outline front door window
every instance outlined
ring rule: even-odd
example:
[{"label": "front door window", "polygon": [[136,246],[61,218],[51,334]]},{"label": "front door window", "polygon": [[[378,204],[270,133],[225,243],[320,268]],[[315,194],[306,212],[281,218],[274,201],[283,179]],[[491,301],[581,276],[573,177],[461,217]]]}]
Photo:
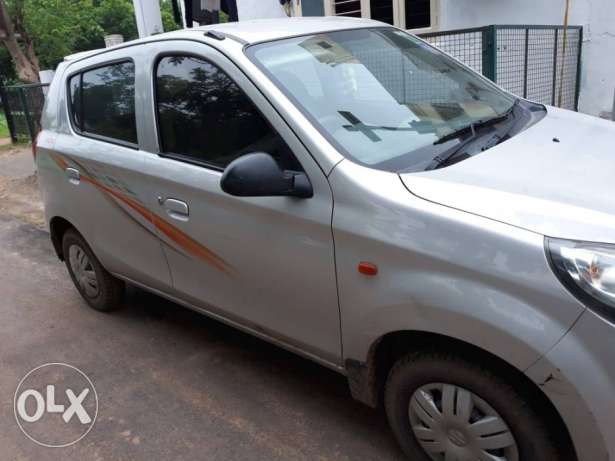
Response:
[{"label": "front door window", "polygon": [[156,73],[156,102],[158,124],[160,132],[161,152],[167,156],[216,169],[223,170],[229,163],[243,155],[256,152],[265,152],[273,156],[284,168],[296,170],[301,169],[288,147],[237,84],[223,71],[212,63],[197,57],[185,55],[164,56],[158,63]]}]

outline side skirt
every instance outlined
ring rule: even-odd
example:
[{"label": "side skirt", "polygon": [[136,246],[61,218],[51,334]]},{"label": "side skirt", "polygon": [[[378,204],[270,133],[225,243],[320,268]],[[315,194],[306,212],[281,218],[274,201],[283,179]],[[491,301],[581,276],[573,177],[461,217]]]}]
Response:
[{"label": "side skirt", "polygon": [[114,273],[112,275],[131,284],[192,310],[226,324],[284,349],[288,351],[313,361],[345,376],[347,374],[345,368],[332,362],[328,361],[272,336],[266,334],[233,320],[205,309],[198,307],[181,299],[164,292],[135,281],[127,277]]}]

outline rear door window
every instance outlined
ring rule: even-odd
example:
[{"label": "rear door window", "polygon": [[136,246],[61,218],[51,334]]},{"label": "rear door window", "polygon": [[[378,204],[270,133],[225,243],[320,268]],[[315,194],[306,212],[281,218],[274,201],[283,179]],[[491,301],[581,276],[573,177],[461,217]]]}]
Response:
[{"label": "rear door window", "polygon": [[135,71],[133,62],[128,61],[112,64],[88,70],[71,78],[69,85],[71,100],[71,113],[74,126],[81,133],[114,141],[119,141],[132,144],[137,144],[137,137],[135,107]]}]

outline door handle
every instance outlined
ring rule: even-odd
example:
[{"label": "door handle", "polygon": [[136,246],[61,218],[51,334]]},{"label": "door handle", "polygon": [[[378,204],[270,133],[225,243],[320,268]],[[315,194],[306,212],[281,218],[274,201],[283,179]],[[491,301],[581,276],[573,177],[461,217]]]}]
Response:
[{"label": "door handle", "polygon": [[167,213],[171,218],[182,221],[187,221],[189,216],[189,209],[188,204],[180,200],[171,198],[163,199],[162,197],[158,197],[158,201],[165,209]]},{"label": "door handle", "polygon": [[74,168],[68,167],[64,170],[68,178],[69,182],[77,186],[80,182],[80,171]]}]

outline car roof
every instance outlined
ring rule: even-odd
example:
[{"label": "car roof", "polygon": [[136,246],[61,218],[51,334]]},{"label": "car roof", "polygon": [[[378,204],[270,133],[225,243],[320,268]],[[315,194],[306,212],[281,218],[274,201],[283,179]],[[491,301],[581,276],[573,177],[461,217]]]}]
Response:
[{"label": "car roof", "polygon": [[297,36],[347,29],[384,26],[383,23],[367,19],[335,16],[325,17],[303,17],[268,19],[260,19],[218,24],[188,29],[190,31],[196,31],[205,32],[213,30],[240,40],[248,44],[281,39]]},{"label": "car roof", "polygon": [[224,23],[179,30],[130,41],[108,48],[85,51],[66,56],[64,61],[72,61],[128,46],[132,46],[158,40],[187,38],[194,39],[197,32],[205,41],[205,36],[208,31],[215,31],[233,40],[247,44],[251,44],[287,38],[296,36],[359,28],[390,26],[380,22],[367,19],[333,16],[326,17],[304,17],[248,20],[244,21]]}]

